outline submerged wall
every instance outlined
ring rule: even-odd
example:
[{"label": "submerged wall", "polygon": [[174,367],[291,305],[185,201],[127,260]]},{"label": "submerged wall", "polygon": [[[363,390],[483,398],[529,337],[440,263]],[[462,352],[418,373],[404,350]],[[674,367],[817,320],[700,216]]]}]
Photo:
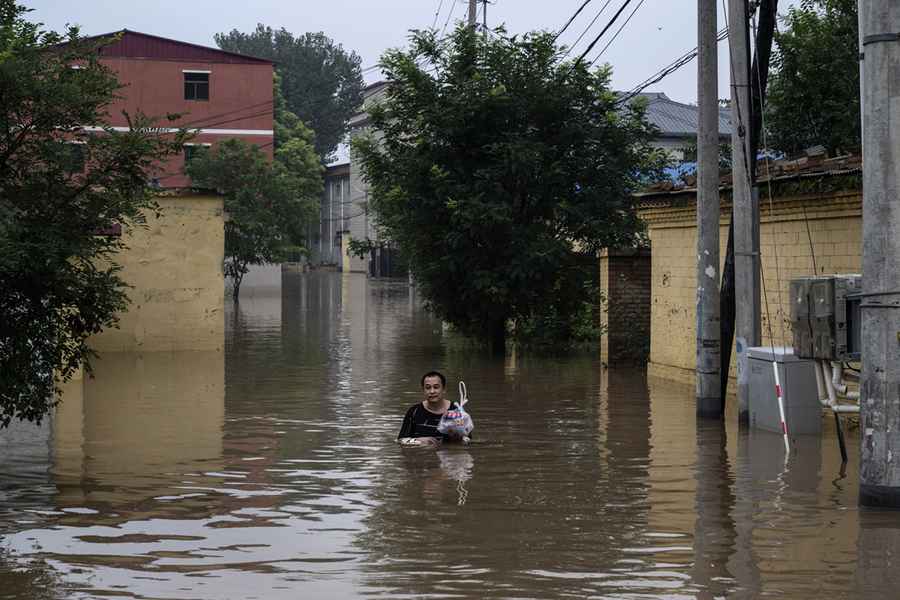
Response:
[{"label": "submerged wall", "polygon": [[[775,195],[771,207],[764,191],[760,201],[761,222],[760,231],[764,294],[761,293],[762,344],[791,345],[793,336],[790,324],[789,282],[792,278],[824,274],[861,272],[862,191]],[[653,375],[690,382],[694,379],[696,345],[696,206],[695,191],[647,194],[641,198],[641,216],[647,224],[652,245],[652,276],[650,309],[651,337],[649,368]],[[724,261],[731,199],[723,197],[720,227],[720,257]],[[730,374],[734,376],[734,352]]]},{"label": "submerged wall", "polygon": [[138,227],[125,239],[128,249],[117,255],[116,260],[123,268],[121,276],[131,287],[127,292],[131,302],[127,311],[120,315],[119,327],[108,329],[90,339],[90,347],[99,352],[202,350],[218,350],[224,347],[224,280],[222,267],[224,252],[224,216],[222,199],[216,196],[180,193],[158,197],[162,214],[158,217],[148,213],[146,227]]}]

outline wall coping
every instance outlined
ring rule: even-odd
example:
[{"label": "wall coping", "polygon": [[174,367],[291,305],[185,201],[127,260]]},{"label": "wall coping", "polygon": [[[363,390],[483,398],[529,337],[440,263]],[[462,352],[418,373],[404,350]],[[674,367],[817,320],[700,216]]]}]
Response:
[{"label": "wall coping", "polygon": [[600,259],[609,258],[640,257],[651,257],[651,248],[604,248],[600,250],[599,257]]},{"label": "wall coping", "polygon": [[[849,216],[860,216],[862,212],[862,191],[853,190],[815,194],[809,194],[774,198],[771,206],[766,194],[760,194],[760,218],[761,222],[830,218],[839,218]],[[696,226],[696,196],[692,194],[686,199],[682,194],[679,199],[666,202],[658,201],[644,204],[638,207],[638,216],[652,228],[672,226],[679,227]],[[732,203],[730,197],[721,201],[720,210],[720,223],[725,226],[729,222]]]}]

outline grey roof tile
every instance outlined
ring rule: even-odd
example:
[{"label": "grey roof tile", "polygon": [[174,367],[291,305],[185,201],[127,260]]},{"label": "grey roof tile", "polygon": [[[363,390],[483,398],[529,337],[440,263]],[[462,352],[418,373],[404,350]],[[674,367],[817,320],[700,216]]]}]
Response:
[{"label": "grey roof tile", "polygon": [[[647,102],[647,111],[646,116],[649,122],[658,128],[663,136],[696,136],[698,127],[699,111],[697,106],[682,103],[671,100],[663,93],[640,93],[635,98],[644,98]],[[719,131],[721,136],[731,135],[730,108],[719,107]]]}]

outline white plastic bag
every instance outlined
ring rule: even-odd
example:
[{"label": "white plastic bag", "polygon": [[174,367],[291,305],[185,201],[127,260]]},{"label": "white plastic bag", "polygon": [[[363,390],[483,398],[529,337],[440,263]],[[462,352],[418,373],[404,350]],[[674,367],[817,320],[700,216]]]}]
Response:
[{"label": "white plastic bag", "polygon": [[441,419],[437,428],[439,433],[456,437],[466,438],[470,432],[474,429],[474,423],[469,413],[465,411],[464,406],[468,401],[467,390],[464,382],[460,381],[459,386],[459,401],[451,405]]}]

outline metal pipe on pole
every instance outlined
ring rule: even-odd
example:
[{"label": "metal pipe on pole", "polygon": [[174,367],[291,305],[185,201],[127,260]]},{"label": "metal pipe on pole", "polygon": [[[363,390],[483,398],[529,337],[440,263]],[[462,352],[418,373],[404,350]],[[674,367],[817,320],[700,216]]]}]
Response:
[{"label": "metal pipe on pole", "polygon": [[699,417],[722,417],[720,381],[721,374],[720,363],[721,343],[719,293],[719,232],[720,210],[718,156],[719,111],[718,107],[717,14],[717,0],[698,0],[698,96],[699,112],[698,137],[697,221],[696,382],[696,412]]},{"label": "metal pipe on pole", "polygon": [[862,99],[864,159],[863,168],[863,292],[861,302],[861,356],[862,368],[860,380],[861,442],[859,503],[864,506],[900,509],[900,163],[900,90],[895,83],[900,57],[900,7],[895,0],[870,0],[859,3],[865,59],[861,75],[865,95]]},{"label": "metal pipe on pole", "polygon": [[749,156],[749,128],[751,123],[749,37],[747,6],[746,0],[729,0],[729,35],[731,91],[732,150],[733,203],[734,211],[735,314],[738,414],[740,424],[747,424],[749,419],[749,368],[747,348],[760,345],[759,229],[757,225],[759,218],[758,196],[753,193],[751,185],[751,161],[755,162],[755,156]]}]

